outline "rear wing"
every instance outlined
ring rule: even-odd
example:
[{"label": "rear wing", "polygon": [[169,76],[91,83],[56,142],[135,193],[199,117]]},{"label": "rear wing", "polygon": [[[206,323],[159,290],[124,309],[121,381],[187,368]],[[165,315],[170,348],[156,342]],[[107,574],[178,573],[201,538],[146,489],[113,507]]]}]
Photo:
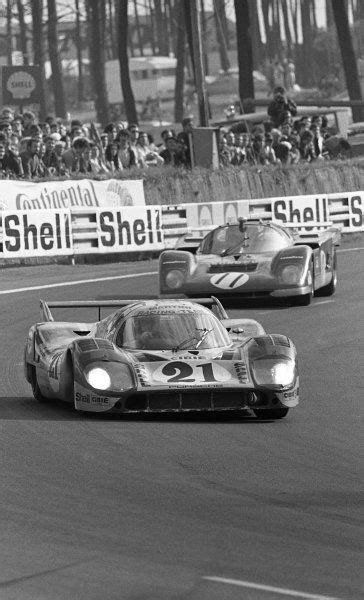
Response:
[{"label": "rear wing", "polygon": [[[310,222],[310,224],[300,223],[294,223],[285,224],[284,227],[296,230],[295,245],[306,244],[312,247],[318,247],[331,238],[335,246],[339,246],[341,241],[341,228],[333,225],[333,222]],[[307,231],[307,229],[312,229],[311,231]],[[304,229],[304,231],[300,230]]]},{"label": "rear wing", "polygon": [[220,320],[228,318],[227,314],[221,303],[216,297],[212,296],[208,298],[184,298],[180,296],[171,296],[158,298],[149,296],[136,299],[104,300],[68,301],[53,301],[47,302],[40,299],[40,313],[42,321],[55,321],[50,308],[96,308],[98,311],[98,319],[101,320],[101,312],[102,308],[117,308],[139,303],[148,300],[164,300],[186,301],[195,303],[210,307],[215,313]]}]

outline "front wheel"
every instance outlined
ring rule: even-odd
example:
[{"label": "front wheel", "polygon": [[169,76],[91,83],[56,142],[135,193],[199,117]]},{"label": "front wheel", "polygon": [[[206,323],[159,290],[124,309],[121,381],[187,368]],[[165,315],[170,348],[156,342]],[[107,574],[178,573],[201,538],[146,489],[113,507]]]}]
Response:
[{"label": "front wheel", "polygon": [[304,295],[294,297],[291,301],[292,306],[309,306],[313,297],[313,291],[309,293]]},{"label": "front wheel", "polygon": [[268,409],[254,409],[253,411],[254,413],[257,418],[273,420],[280,419],[284,418],[288,414],[289,408],[283,407],[282,408]]},{"label": "front wheel", "polygon": [[49,399],[43,395],[39,387],[38,380],[37,382],[36,368],[34,367],[32,368],[31,377],[31,384],[33,396],[38,402],[42,403],[46,403],[50,400]]}]

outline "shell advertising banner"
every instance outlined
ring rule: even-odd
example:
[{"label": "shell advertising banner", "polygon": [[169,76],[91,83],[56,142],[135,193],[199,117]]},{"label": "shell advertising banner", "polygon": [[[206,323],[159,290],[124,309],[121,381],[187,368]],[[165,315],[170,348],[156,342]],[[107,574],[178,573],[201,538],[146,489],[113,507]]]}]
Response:
[{"label": "shell advertising banner", "polygon": [[2,223],[3,237],[2,242],[4,258],[15,258],[38,257],[69,255],[73,254],[73,246],[71,230],[71,216],[69,210],[58,210],[52,211],[44,210],[42,211],[28,211],[2,212]]}]

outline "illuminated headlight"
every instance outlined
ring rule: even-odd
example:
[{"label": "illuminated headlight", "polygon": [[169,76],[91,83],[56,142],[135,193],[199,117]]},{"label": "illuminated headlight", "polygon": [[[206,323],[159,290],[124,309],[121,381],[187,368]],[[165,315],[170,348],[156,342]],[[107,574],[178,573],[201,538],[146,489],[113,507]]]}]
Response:
[{"label": "illuminated headlight", "polygon": [[109,389],[111,384],[111,380],[110,376],[106,370],[102,368],[96,367],[89,370],[86,375],[86,378],[89,384],[96,389],[105,390]]},{"label": "illuminated headlight", "polygon": [[165,282],[167,286],[168,287],[172,289],[177,289],[181,287],[185,279],[184,274],[181,270],[174,269],[169,271],[168,272],[165,277]]},{"label": "illuminated headlight", "polygon": [[276,359],[265,358],[254,361],[253,368],[254,377],[258,385],[274,385],[287,386],[293,383],[295,376],[295,363],[291,360],[282,360],[280,361]]},{"label": "illuminated headlight", "polygon": [[102,363],[94,363],[87,368],[84,374],[87,382],[92,387],[98,390],[121,391],[131,388],[133,386],[133,382],[129,367],[125,363],[109,362],[111,363],[104,362]]},{"label": "illuminated headlight", "polygon": [[302,272],[302,268],[298,265],[291,264],[283,267],[280,273],[280,278],[283,283],[290,285],[297,284],[301,278]]}]

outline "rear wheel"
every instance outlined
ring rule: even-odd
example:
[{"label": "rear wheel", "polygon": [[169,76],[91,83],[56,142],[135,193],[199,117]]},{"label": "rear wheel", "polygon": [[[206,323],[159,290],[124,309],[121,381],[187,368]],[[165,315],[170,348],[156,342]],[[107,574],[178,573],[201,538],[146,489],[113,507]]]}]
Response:
[{"label": "rear wheel", "polygon": [[312,298],[313,300],[314,292],[313,270],[312,265],[311,266],[308,275],[308,283],[311,284],[311,291],[307,294],[299,296],[296,296],[291,299],[291,304],[294,306],[306,306],[310,305]]},{"label": "rear wheel", "polygon": [[287,414],[289,410],[289,408],[283,407],[282,408],[268,409],[254,409],[254,413],[257,418],[266,419],[274,419],[272,420],[280,419],[284,418]]},{"label": "rear wheel", "polygon": [[43,395],[39,387],[38,380],[37,382],[36,368],[32,366],[31,375],[31,384],[33,396],[38,402],[43,403],[49,402],[49,399]]},{"label": "rear wheel", "polygon": [[333,261],[332,278],[329,284],[328,284],[321,288],[317,291],[317,296],[330,296],[334,294],[336,290],[337,284],[337,265],[336,252],[335,252]]}]

